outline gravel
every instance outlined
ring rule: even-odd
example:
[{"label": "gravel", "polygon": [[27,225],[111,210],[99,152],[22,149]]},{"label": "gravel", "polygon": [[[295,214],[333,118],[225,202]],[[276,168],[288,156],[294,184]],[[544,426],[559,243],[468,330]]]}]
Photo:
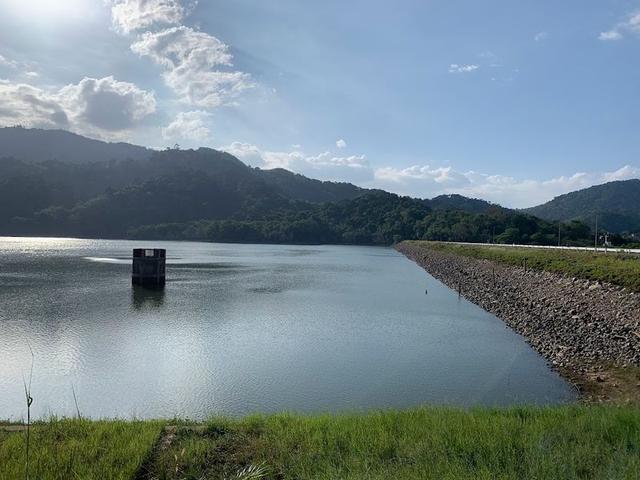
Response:
[{"label": "gravel", "polygon": [[461,290],[461,295],[501,319],[514,330],[525,337],[531,346],[553,365],[580,374],[605,366],[640,366],[640,294],[612,285],[568,277],[549,272],[537,271],[456,255],[402,242],[395,248],[424,268],[434,277],[452,289]]}]

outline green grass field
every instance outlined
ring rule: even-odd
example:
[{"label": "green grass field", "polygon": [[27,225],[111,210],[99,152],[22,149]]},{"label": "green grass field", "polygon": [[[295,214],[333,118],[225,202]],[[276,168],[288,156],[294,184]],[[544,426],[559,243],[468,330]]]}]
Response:
[{"label": "green grass field", "polygon": [[[163,428],[163,422],[62,420],[53,419],[47,422],[35,424],[31,430],[30,439],[29,470],[30,478],[36,480],[109,479],[134,479],[136,473],[149,455]],[[25,433],[21,431],[5,431],[0,425],[0,480],[25,479]]]},{"label": "green grass field", "polygon": [[[278,479],[543,479],[640,479],[640,408],[573,405],[549,408],[475,409],[425,408],[354,415],[297,416],[287,414],[249,417],[236,420],[216,419],[199,426],[183,424],[158,436],[168,422],[95,422],[71,420],[55,421],[35,426],[32,438],[31,479],[246,479],[253,478]],[[0,479],[24,478],[24,434],[20,432],[0,433]]]},{"label": "green grass field", "polygon": [[407,241],[408,244],[422,248],[427,248],[479,259],[485,259],[511,265],[522,266],[525,260],[528,268],[543,270],[589,280],[601,281],[627,288],[633,291],[640,292],[640,256],[631,254],[601,253],[586,251],[557,250],[545,249],[508,247],[495,245],[480,246],[476,245],[466,245],[419,241]]}]

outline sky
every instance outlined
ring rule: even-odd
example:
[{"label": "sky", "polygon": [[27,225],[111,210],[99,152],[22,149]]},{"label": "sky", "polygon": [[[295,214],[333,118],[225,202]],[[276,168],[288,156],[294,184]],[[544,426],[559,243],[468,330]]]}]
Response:
[{"label": "sky", "polygon": [[101,140],[130,142],[156,148],[179,145],[183,148],[211,147],[228,151],[249,165],[265,168],[281,167],[321,180],[346,181],[422,198],[454,193],[481,198],[510,207],[531,207],[566,192],[609,181],[640,177],[640,0],[322,0],[0,0],[0,126],[19,125],[42,128],[61,128]]}]

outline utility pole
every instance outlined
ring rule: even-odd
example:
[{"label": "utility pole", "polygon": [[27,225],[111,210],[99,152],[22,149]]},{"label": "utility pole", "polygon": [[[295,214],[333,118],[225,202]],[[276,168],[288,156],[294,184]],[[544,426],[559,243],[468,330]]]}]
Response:
[{"label": "utility pole", "polygon": [[598,217],[596,213],[595,220],[595,229],[594,244],[594,248],[597,253],[598,241]]},{"label": "utility pole", "polygon": [[558,245],[560,248],[561,244],[561,222],[559,222],[558,227]]}]

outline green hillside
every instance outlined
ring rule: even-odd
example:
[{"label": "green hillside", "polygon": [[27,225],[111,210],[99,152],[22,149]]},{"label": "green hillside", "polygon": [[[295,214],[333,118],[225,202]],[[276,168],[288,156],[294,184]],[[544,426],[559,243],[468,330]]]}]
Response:
[{"label": "green hillside", "polygon": [[614,233],[631,232],[640,232],[640,179],[630,179],[632,180],[610,182],[559,196],[544,204],[527,209],[526,212],[550,221],[563,221],[578,220],[593,226],[597,214],[599,227]]},{"label": "green hillside", "polygon": [[[348,183],[320,181],[281,169],[265,170],[248,166],[230,154],[208,148],[193,150],[170,149],[154,151],[124,144],[111,144],[88,139],[67,132],[17,128],[0,129],[0,138],[9,141],[0,144],[0,235],[53,236],[72,236],[94,238],[136,238],[271,243],[317,243],[387,245],[405,239],[481,242],[551,244],[557,243],[557,226],[526,213],[509,210],[482,200],[452,194],[427,200],[404,197],[378,190],[363,189]],[[589,227],[574,221],[565,227],[563,237],[567,244],[584,244],[590,241]],[[57,140],[48,156],[42,148]]]}]

